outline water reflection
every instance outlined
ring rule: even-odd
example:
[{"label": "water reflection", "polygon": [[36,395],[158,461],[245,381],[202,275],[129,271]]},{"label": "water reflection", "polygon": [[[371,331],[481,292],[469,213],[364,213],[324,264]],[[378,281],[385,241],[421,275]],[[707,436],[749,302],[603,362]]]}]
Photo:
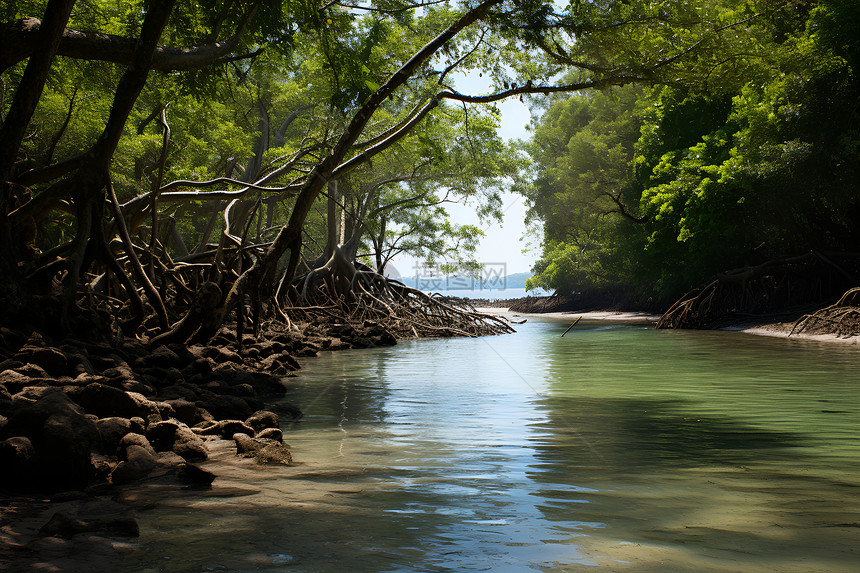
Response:
[{"label": "water reflection", "polygon": [[268,569],[282,571],[578,571],[594,565],[619,570],[764,571],[855,570],[858,465],[856,349],[819,346],[722,333],[666,333],[634,327],[582,324],[560,339],[568,323],[528,323],[515,335],[481,339],[413,341],[394,348],[343,352],[307,361],[307,370],[291,383],[289,399],[307,412],[304,420],[283,429],[299,466],[250,473],[243,464],[221,465],[215,490],[193,498],[172,496],[142,512],[144,531],[137,570],[187,571]]}]

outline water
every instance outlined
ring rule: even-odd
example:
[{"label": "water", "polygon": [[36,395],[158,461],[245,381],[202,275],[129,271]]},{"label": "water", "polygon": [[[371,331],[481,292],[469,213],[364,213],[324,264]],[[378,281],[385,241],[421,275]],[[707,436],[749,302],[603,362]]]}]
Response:
[{"label": "water", "polygon": [[860,571],[860,392],[859,349],[853,346],[774,339],[724,332],[677,332],[584,322],[561,338],[567,322],[528,322],[516,334],[489,338],[410,341],[392,348],[338,352],[307,360],[301,378],[291,379],[289,399],[307,412],[303,421],[283,429],[299,466],[251,472],[243,464],[215,463],[220,476],[212,491],[170,496],[140,510],[142,541],[129,559],[129,570],[140,571],[737,571]]}]

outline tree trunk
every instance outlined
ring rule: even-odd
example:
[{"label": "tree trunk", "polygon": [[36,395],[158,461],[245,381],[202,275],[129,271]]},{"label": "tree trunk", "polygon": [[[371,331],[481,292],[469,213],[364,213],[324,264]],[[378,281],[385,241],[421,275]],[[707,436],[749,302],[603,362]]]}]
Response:
[{"label": "tree trunk", "polygon": [[338,187],[336,181],[329,181],[328,186],[327,215],[327,239],[323,257],[327,260],[338,245],[339,232],[337,217],[338,208],[337,201],[337,191]]},{"label": "tree trunk", "polygon": [[16,159],[27,128],[41,96],[51,66],[75,1],[71,0],[50,0],[47,4],[44,23],[38,33],[40,49],[30,57],[12,103],[0,128],[0,318],[3,322],[16,320],[18,313],[26,306],[25,293],[18,270],[8,213],[12,207],[12,186],[9,182]]}]

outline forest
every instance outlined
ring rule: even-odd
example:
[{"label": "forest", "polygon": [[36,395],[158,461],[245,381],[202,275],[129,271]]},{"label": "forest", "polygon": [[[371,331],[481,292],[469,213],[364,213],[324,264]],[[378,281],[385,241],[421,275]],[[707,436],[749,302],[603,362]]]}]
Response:
[{"label": "forest", "polygon": [[[140,334],[166,342],[209,341],[228,320],[253,328],[309,316],[302,308],[335,306],[350,314],[361,306],[378,319],[399,306],[415,326],[437,329],[465,311],[444,308],[382,277],[386,263],[400,251],[468,270],[481,230],[447,220],[446,202],[467,202],[489,220],[500,215],[499,192],[514,188],[528,197],[532,220],[544,229],[544,251],[531,284],[560,292],[595,292],[658,308],[721,271],[787,256],[849,250],[855,238],[857,143],[857,5],[851,2],[573,3],[564,6],[538,1],[330,3],[253,1],[111,3],[70,1],[3,3],[0,165],[3,183],[0,213],[2,323],[70,333],[84,329]],[[532,140],[515,146],[497,137],[498,101],[514,97],[529,101],[534,115]],[[455,78],[476,73],[490,83],[487,93],[460,93]]]},{"label": "forest", "polygon": [[742,28],[723,31],[738,43],[733,50],[718,49],[709,61],[695,55],[694,74],[667,82],[640,83],[585,92],[541,103],[541,114],[534,123],[533,139],[525,144],[533,162],[524,192],[531,200],[531,217],[543,227],[545,238],[542,257],[530,284],[564,293],[592,293],[602,299],[663,312],[682,295],[713,280],[708,295],[723,299],[722,310],[776,311],[822,300],[832,301],[857,282],[860,145],[860,95],[857,71],[860,42],[860,2],[792,2],[771,4],[750,16]]}]

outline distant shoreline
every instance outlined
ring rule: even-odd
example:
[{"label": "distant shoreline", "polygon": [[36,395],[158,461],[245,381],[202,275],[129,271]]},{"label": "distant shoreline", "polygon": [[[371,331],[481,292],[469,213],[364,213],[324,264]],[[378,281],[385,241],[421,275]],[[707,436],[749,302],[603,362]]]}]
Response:
[{"label": "distant shoreline", "polygon": [[[546,312],[520,312],[500,305],[476,306],[477,311],[518,318],[563,321],[572,321],[578,317],[587,320],[654,326],[661,317],[657,314],[634,311],[627,311],[612,309],[579,311],[569,310]],[[860,336],[841,336],[830,333],[792,333],[799,316],[788,319],[785,315],[774,315],[770,317],[761,317],[757,320],[739,320],[734,324],[712,329],[761,336],[807,341],[856,345],[860,343]]]}]

